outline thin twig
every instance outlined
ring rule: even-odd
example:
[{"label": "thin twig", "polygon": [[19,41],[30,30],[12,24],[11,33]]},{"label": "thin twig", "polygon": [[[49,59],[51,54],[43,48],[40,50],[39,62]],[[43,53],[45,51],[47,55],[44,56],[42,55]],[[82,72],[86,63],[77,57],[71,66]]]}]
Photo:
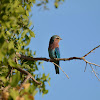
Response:
[{"label": "thin twig", "polygon": [[83,57],[83,61],[84,61],[89,64],[94,65],[100,67],[100,65],[98,65],[94,63],[92,63],[88,61],[84,58]]},{"label": "thin twig", "polygon": [[10,85],[6,86],[3,90],[3,92],[6,92],[10,87]]},{"label": "thin twig", "polygon": [[30,77],[30,75],[27,75],[25,79],[21,85],[19,89],[19,93],[23,87],[23,86],[27,81]]},{"label": "thin twig", "polygon": [[92,64],[89,64],[92,69],[92,70],[99,81],[100,81],[100,80],[97,75],[92,66],[90,65]]},{"label": "thin twig", "polygon": [[87,61],[86,64],[84,71],[85,73],[87,66]]},{"label": "thin twig", "polygon": [[62,70],[62,71],[67,77],[69,80],[69,76],[64,72],[60,66],[53,62],[51,62]]},{"label": "thin twig", "polygon": [[96,49],[100,47],[100,45],[98,45],[98,46],[94,48],[86,54],[82,57],[85,57],[95,50]]},{"label": "thin twig", "polygon": [[8,80],[8,76],[11,74],[12,76],[12,69],[13,71],[12,67],[10,70],[9,68],[9,71],[6,77]]}]

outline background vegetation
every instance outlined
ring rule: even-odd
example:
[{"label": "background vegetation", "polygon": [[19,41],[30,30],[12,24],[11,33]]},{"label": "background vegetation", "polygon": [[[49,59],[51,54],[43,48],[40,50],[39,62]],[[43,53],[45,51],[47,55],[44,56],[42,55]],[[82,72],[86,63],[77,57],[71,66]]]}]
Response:
[{"label": "background vegetation", "polygon": [[[41,76],[41,74],[36,74],[36,73],[38,70],[38,65],[41,65],[41,62],[33,61],[29,61],[21,59],[16,56],[16,53],[18,53],[22,54],[26,56],[35,57],[36,55],[36,53],[30,50],[31,49],[26,46],[28,46],[30,42],[32,37],[35,38],[35,35],[33,31],[31,30],[33,29],[32,24],[30,21],[31,14],[30,16],[29,12],[31,12],[31,7],[33,7],[33,5],[41,6],[46,9],[47,8],[46,4],[50,2],[50,0],[39,0],[41,1],[33,0],[1,0],[0,3],[0,98],[6,100],[25,100],[34,100],[34,97],[35,95],[38,91],[43,94],[43,95],[48,93],[48,91],[46,88],[45,84],[47,81],[50,85],[49,81],[50,81],[49,73],[47,76],[44,72]],[[41,85],[35,84],[37,83],[33,81],[32,78],[28,78],[30,80],[25,81],[27,78],[29,73],[37,80],[37,81],[42,83]],[[57,8],[61,2],[65,1],[63,0],[55,0],[54,3],[55,8]],[[28,75],[27,72],[29,72]]]}]

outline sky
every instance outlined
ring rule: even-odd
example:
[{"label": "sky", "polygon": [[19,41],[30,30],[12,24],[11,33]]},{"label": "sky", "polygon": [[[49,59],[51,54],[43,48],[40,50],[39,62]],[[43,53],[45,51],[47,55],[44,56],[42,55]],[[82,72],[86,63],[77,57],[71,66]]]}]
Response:
[{"label": "sky", "polygon": [[[61,58],[78,57],[80,57],[84,55],[97,46],[100,45],[100,0],[65,0],[65,2],[56,9],[55,8],[53,4],[53,0],[51,0],[51,2],[47,5],[49,9],[50,10],[44,10],[39,8],[34,5],[31,12],[33,16],[32,16],[31,20],[34,25],[35,38],[32,38],[30,45],[29,45],[32,51],[36,51],[36,57],[44,57],[49,58],[48,52],[48,48],[50,37],[54,35],[58,35],[64,40],[61,40],[59,44],[60,48]],[[39,73],[44,73],[47,75],[49,72],[51,78],[50,82],[50,86],[46,83],[46,87],[49,91],[50,92],[46,95],[42,96],[41,94],[37,93],[35,97],[35,100],[100,100],[100,81],[96,78],[89,65],[87,65],[87,68],[85,73],[84,71],[86,64],[84,61],[77,60],[73,60],[69,61],[62,61],[60,62],[60,66],[66,73],[70,78],[68,80],[64,73],[60,70],[60,74],[56,76],[54,66],[52,63],[44,61],[42,65],[44,66],[44,71],[40,65],[39,68]],[[100,48],[98,48],[86,57],[87,60],[96,64],[100,65]],[[100,68],[93,66],[94,69],[100,73]]]}]

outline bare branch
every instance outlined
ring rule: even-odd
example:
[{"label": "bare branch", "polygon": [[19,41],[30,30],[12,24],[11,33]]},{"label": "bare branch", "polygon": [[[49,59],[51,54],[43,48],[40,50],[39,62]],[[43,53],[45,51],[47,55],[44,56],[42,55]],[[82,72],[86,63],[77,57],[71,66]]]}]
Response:
[{"label": "bare branch", "polygon": [[85,72],[87,67],[87,62],[85,68],[84,72]]},{"label": "bare branch", "polygon": [[64,72],[60,66],[53,62],[51,62],[62,70],[62,71],[67,77],[69,80],[69,76]]},{"label": "bare branch", "polygon": [[19,58],[32,61],[36,61],[41,60],[49,62],[54,62],[54,60],[59,61],[66,61],[76,59],[83,60],[83,58],[84,58],[96,49],[100,47],[100,45],[98,45],[98,46],[94,48],[82,57],[77,57],[63,58],[57,58],[53,59],[43,58],[35,58],[22,55],[17,52],[16,53],[16,54]]},{"label": "bare branch", "polygon": [[56,58],[52,59],[37,57],[39,58],[35,58],[27,56],[22,55],[18,53],[15,54],[20,58],[23,59],[30,61],[38,61],[38,60],[50,62],[54,62],[55,60],[58,61],[67,61],[75,59],[82,60],[83,60],[83,57],[76,57],[64,58]]},{"label": "bare branch", "polygon": [[56,58],[52,59],[44,58],[35,58],[22,55],[18,53],[16,53],[18,57],[21,57],[19,58],[24,59],[30,61],[36,61],[41,60],[49,62],[54,62],[55,60],[58,61],[67,61],[76,59],[85,61],[86,63],[94,65],[100,67],[100,66],[94,63],[89,62],[84,58],[86,57],[77,57],[63,58]]},{"label": "bare branch", "polygon": [[97,75],[97,74],[91,65],[92,64],[89,64],[92,69],[92,70],[99,81],[100,81],[100,80]]},{"label": "bare branch", "polygon": [[100,47],[100,45],[98,45],[98,46],[94,48],[86,54],[82,57],[85,57],[95,50],[96,49]]},{"label": "bare branch", "polygon": [[83,62],[84,61],[89,64],[94,65],[100,67],[100,65],[98,65],[94,63],[92,63],[83,58]]},{"label": "bare branch", "polygon": [[[18,53],[15,54],[20,58],[23,59],[30,61],[36,61],[41,60],[49,62],[51,62],[61,69],[63,73],[68,77],[66,78],[69,78],[67,74],[63,71],[61,67],[55,63],[54,64],[55,59],[57,61],[66,61],[78,59],[78,60],[82,60],[86,62],[86,66],[84,72],[86,71],[87,64],[91,65],[89,66],[94,65],[100,67],[100,65],[98,65],[94,63],[92,63],[86,60],[85,57],[91,53],[91,52],[100,47],[100,45],[96,47],[82,57],[77,57],[63,58],[56,58],[52,59],[44,58],[35,58],[27,56],[22,55]],[[96,74],[94,70],[95,69],[92,69],[95,75],[98,79],[99,81],[99,79]],[[91,68],[93,68],[92,66]]]}]

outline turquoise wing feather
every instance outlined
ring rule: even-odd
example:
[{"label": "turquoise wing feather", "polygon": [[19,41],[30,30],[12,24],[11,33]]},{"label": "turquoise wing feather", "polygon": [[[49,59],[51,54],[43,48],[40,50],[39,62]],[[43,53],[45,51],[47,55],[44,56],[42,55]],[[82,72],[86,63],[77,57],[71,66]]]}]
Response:
[{"label": "turquoise wing feather", "polygon": [[[56,58],[60,58],[60,52],[59,48],[55,48],[55,54]],[[59,67],[58,67],[55,65],[56,74],[59,74]],[[59,65],[59,61],[54,62],[58,65]]]},{"label": "turquoise wing feather", "polygon": [[60,58],[60,52],[59,48],[55,48],[55,54],[56,58]]}]

